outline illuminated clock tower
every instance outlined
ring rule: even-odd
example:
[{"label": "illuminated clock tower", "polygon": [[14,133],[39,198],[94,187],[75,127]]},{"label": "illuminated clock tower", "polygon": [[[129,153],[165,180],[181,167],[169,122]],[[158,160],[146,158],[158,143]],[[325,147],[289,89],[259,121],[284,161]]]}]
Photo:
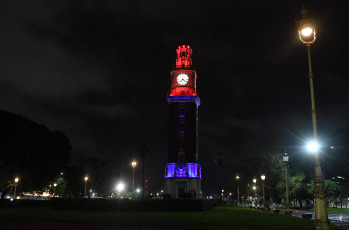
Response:
[{"label": "illuminated clock tower", "polygon": [[196,89],[196,85],[197,75],[195,70],[192,65],[192,49],[187,45],[181,45],[176,49],[177,55],[175,68],[171,72],[171,87],[167,97],[170,109],[169,128],[169,151],[168,162],[165,171],[165,193],[170,195],[174,198],[187,197],[200,198],[201,184],[201,167],[198,161],[198,108],[200,104],[200,99]]}]

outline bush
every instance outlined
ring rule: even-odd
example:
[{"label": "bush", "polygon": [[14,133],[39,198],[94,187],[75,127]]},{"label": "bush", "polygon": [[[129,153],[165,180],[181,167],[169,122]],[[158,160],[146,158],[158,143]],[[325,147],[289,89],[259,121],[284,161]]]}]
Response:
[{"label": "bush", "polygon": [[21,199],[17,199],[13,200],[7,199],[0,199],[0,208],[22,208],[41,207],[46,207],[50,206],[50,200],[39,200]]}]

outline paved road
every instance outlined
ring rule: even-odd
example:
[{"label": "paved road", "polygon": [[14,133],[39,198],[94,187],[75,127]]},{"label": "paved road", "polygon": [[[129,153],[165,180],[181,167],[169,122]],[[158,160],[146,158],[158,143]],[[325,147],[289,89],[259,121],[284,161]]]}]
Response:
[{"label": "paved road", "polygon": [[[349,229],[349,213],[328,213],[328,217],[331,223],[332,224],[343,227],[347,229]],[[298,210],[292,210],[292,216],[300,218],[302,218],[303,213],[304,214],[309,213],[313,214],[312,219],[313,221],[315,217],[314,212],[310,211]],[[284,211],[286,210],[281,210],[282,213],[286,212]]]}]

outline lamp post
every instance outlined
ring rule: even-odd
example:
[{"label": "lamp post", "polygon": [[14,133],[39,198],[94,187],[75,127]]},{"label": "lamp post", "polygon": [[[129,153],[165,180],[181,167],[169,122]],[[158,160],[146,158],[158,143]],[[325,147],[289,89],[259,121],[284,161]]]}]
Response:
[{"label": "lamp post", "polygon": [[256,188],[257,190],[256,184],[257,180],[255,177],[253,180],[254,186],[253,184],[253,189],[255,193],[255,209],[257,209],[257,197]]},{"label": "lamp post", "polygon": [[137,162],[136,161],[132,161],[131,165],[133,169],[133,182],[132,191],[134,192],[135,191],[134,184],[135,172],[135,168],[137,164]]},{"label": "lamp post", "polygon": [[54,191],[53,196],[55,196],[55,194],[57,183],[54,183]]},{"label": "lamp post", "polygon": [[257,209],[257,200],[256,189],[256,185],[252,185],[254,186],[252,187],[254,191],[255,195],[255,203],[254,201],[255,205],[255,209]]},{"label": "lamp post", "polygon": [[266,178],[264,174],[262,174],[261,177],[262,184],[263,196],[263,207],[265,210],[266,205],[265,200],[265,178]]},{"label": "lamp post", "polygon": [[86,176],[84,177],[85,185],[84,198],[86,198],[86,192],[88,177]]},{"label": "lamp post", "polygon": [[[312,71],[311,58],[311,45],[315,42],[316,38],[316,32],[314,24],[314,20],[308,17],[307,10],[303,7],[301,13],[302,17],[297,23],[299,37],[303,44],[305,44],[308,56],[309,73],[311,104],[311,109],[313,129],[313,133],[314,141],[318,141],[317,129],[316,114],[314,92],[313,80],[314,76]],[[314,179],[314,187],[315,209],[315,229],[329,229],[330,225],[327,212],[326,196],[324,188],[324,182],[321,168],[320,164],[320,160],[318,151],[314,151],[314,168],[315,172]]]},{"label": "lamp post", "polygon": [[14,195],[14,199],[16,199],[16,189],[19,179],[17,176],[15,179],[15,186]]},{"label": "lamp post", "polygon": [[286,210],[285,214],[288,215],[292,214],[291,213],[289,205],[289,196],[288,179],[288,163],[289,157],[286,151],[285,152],[285,156],[284,154],[283,159],[285,166],[285,171],[286,183],[285,181],[286,187]]},{"label": "lamp post", "polygon": [[249,208],[250,206],[250,184],[247,184],[247,199],[248,197],[247,204]]},{"label": "lamp post", "polygon": [[240,206],[240,202],[239,189],[239,182],[240,178],[238,174],[236,177],[237,183],[237,203],[238,201],[237,205]]}]

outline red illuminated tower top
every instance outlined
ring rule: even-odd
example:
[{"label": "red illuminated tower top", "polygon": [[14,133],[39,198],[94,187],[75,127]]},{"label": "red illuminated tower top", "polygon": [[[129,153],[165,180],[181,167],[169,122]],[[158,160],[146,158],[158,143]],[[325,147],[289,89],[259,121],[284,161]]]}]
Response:
[{"label": "red illuminated tower top", "polygon": [[176,68],[190,68],[192,64],[192,50],[189,45],[182,45],[177,48],[179,49],[176,49],[177,55],[176,64]]},{"label": "red illuminated tower top", "polygon": [[195,70],[192,66],[192,54],[193,52],[189,45],[180,45],[176,50],[177,55],[175,68],[171,72],[171,88],[168,93],[168,97],[184,97],[188,96],[197,97],[192,99],[199,101],[198,96],[196,89],[196,85],[197,75]]}]

